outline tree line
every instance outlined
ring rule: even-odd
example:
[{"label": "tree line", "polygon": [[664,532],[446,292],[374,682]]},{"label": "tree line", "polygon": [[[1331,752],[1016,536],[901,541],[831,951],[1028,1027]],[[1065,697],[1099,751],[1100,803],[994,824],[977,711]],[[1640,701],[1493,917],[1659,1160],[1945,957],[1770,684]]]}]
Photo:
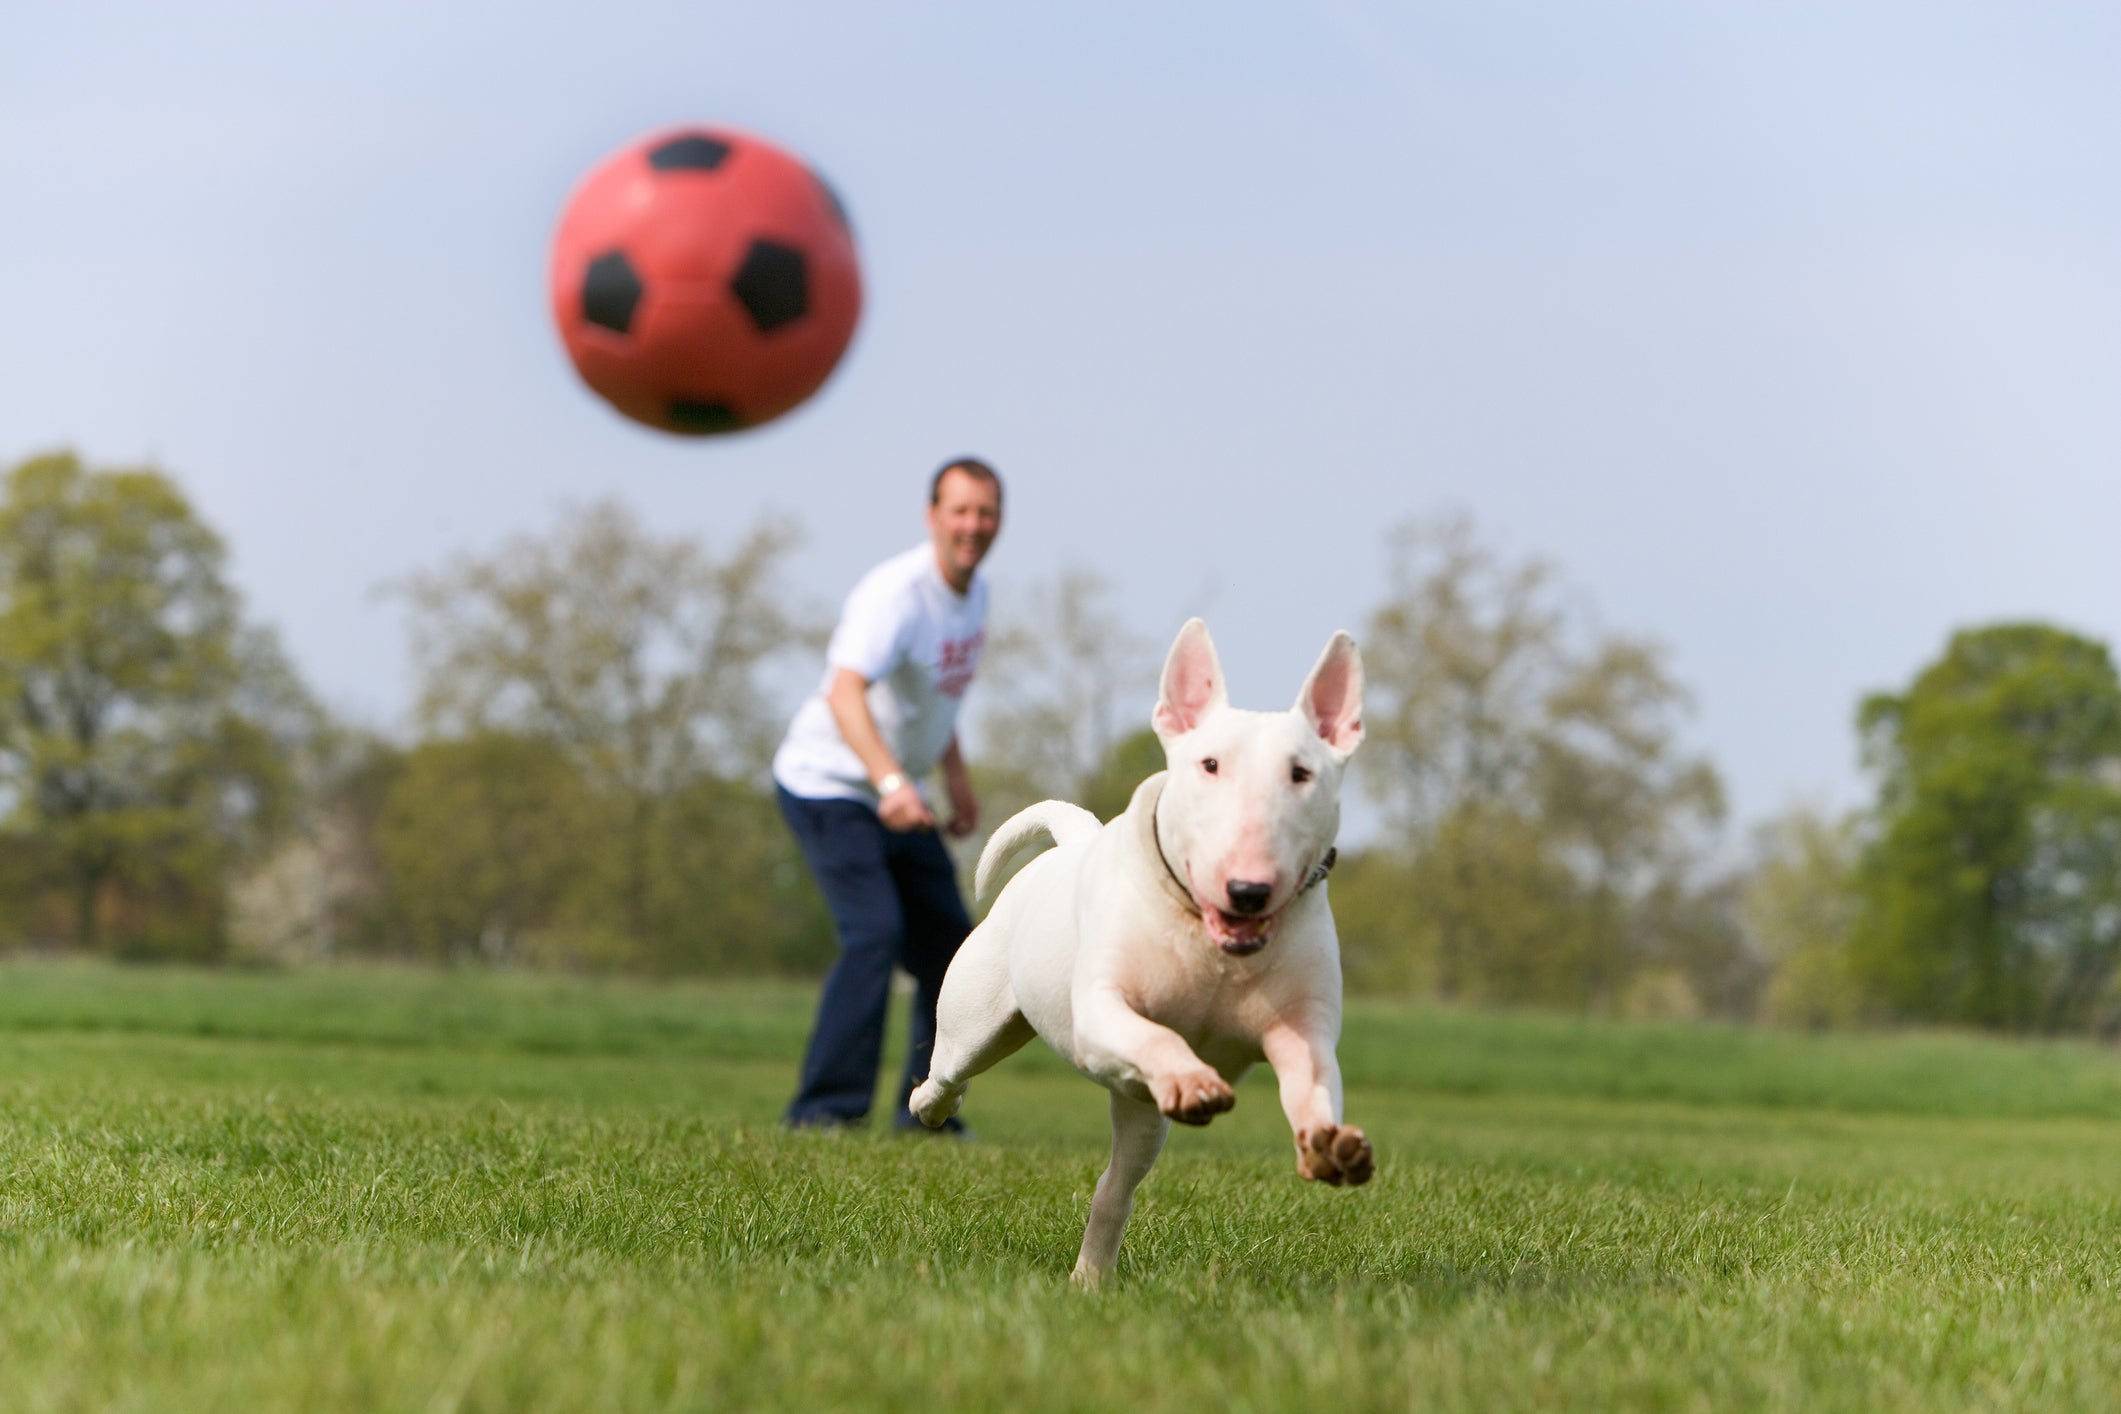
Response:
[{"label": "tree line", "polygon": [[[767,523],[722,549],[653,533],[621,505],[605,502],[390,586],[406,613],[418,700],[402,738],[334,721],[228,584],[226,548],[168,478],[151,469],[96,469],[63,452],[15,466],[0,505],[0,945],[142,957],[284,962],[359,957],[674,973],[808,973],[830,960],[832,931],[770,798],[765,767],[790,706],[784,686],[814,668],[826,626],[782,582],[794,528]],[[1794,807],[1733,848],[1719,773],[1685,743],[1690,697],[1654,641],[1609,629],[1549,562],[1503,556],[1460,516],[1407,524],[1389,535],[1384,593],[1356,633],[1366,658],[1368,739],[1351,780],[1372,796],[1379,827],[1343,857],[1332,884],[1350,990],[1464,1003],[1821,1026],[1937,1022],[2017,1031],[2110,1033],[2121,1025],[2121,685],[2104,644],[2047,624],[1963,629],[1909,685],[1858,704],[1854,734],[1876,798],[1848,816]],[[1080,568],[1001,601],[968,732],[988,825],[1049,794],[1111,816],[1163,759],[1144,722],[1162,647],[1129,629],[1109,581]]]},{"label": "tree line", "polygon": [[763,526],[719,556],[686,539],[656,537],[618,505],[591,506],[545,537],[526,536],[389,586],[407,611],[418,692],[410,741],[335,722],[301,683],[269,631],[245,619],[228,581],[226,548],[167,478],[151,470],[98,470],[62,453],[29,460],[10,472],[0,502],[0,934],[28,947],[201,960],[285,961],[354,956],[676,972],[805,970],[830,957],[831,928],[760,782],[779,721],[767,680],[776,661],[815,643],[814,627],[790,617],[778,578],[792,532]]}]

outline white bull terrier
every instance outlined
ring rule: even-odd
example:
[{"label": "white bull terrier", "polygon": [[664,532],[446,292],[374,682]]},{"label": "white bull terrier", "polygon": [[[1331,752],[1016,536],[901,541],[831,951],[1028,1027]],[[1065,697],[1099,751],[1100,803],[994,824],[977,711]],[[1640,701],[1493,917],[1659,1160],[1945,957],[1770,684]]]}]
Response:
[{"label": "white bull terrier", "polygon": [[969,1081],[1038,1035],[1112,1094],[1113,1155],[1097,1187],[1073,1279],[1092,1286],[1112,1270],[1136,1189],[1158,1156],[1172,1120],[1202,1126],[1235,1103],[1231,1083],[1262,1058],[1274,1067],[1302,1178],[1360,1185],[1373,1176],[1373,1147],[1360,1129],[1342,1124],[1342,1084],[1335,1054],[1343,1004],[1337,938],[1322,879],[1333,858],[1343,769],[1363,736],[1361,658],[1347,633],[1334,635],[1287,713],[1230,708],[1208,629],[1197,617],[1184,625],[1168,655],[1152,720],[1169,766],[1140,785],[1126,811],[1106,825],[1075,805],[1049,800],[1011,817],[988,842],[977,867],[977,894],[986,897],[999,870],[1026,845],[1053,844],[1015,876],[955,956],[941,990],[931,1073],[910,1099],[913,1114],[933,1128],[956,1111]]}]

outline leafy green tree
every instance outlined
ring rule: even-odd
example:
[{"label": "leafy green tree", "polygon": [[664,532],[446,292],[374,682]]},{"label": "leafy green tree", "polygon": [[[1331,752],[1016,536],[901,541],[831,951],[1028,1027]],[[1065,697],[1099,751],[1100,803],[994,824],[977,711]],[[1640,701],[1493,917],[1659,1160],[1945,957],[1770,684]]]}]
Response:
[{"label": "leafy green tree", "polygon": [[1762,1005],[1764,1019],[1783,1025],[1821,1028],[1851,1024],[1862,1016],[1862,995],[1851,971],[1849,951],[1855,913],[1855,877],[1858,855],[1857,820],[1851,816],[1834,816],[1815,808],[1797,805],[1757,828],[1752,859],[1743,883],[1739,917],[1750,945],[1770,970]]},{"label": "leafy green tree", "polygon": [[616,858],[618,813],[599,801],[568,756],[547,739],[486,730],[465,738],[421,743],[408,754],[377,820],[376,841],[397,910],[416,954],[433,960],[495,962],[600,960],[596,924],[599,914],[617,915],[597,905]]},{"label": "leafy green tree", "polygon": [[1167,767],[1163,745],[1151,727],[1144,726],[1112,743],[1095,771],[1082,783],[1078,803],[1102,820],[1109,820],[1124,811],[1143,780]]},{"label": "leafy green tree", "polygon": [[[469,556],[409,582],[421,728],[433,738],[468,743],[495,736],[549,744],[582,785],[564,806],[582,823],[552,829],[594,855],[611,873],[609,929],[645,961],[708,955],[718,914],[695,908],[696,891],[669,878],[681,858],[731,895],[747,886],[761,832],[759,810],[733,807],[740,793],[712,790],[712,784],[741,785],[757,798],[767,760],[784,723],[783,704],[769,686],[769,672],[782,655],[817,636],[779,584],[780,565],[794,538],[786,526],[763,525],[721,558],[690,538],[655,536],[625,507],[606,501],[569,515],[552,535],[519,537],[490,554]],[[446,792],[423,780],[407,785],[408,798],[439,814],[418,821],[418,832],[447,830]],[[776,823],[769,836],[779,850],[785,831]],[[681,829],[693,837],[679,848],[670,832]]]},{"label": "leafy green tree", "polygon": [[1118,612],[1114,585],[1095,570],[1075,565],[998,603],[967,716],[968,763],[981,804],[980,829],[952,847],[969,900],[972,868],[993,829],[1019,810],[1040,800],[1059,799],[1081,804],[1104,820],[1124,809],[1136,784],[1164,766],[1160,745],[1146,726],[1159,664],[1151,644],[1126,626]]},{"label": "leafy green tree", "polygon": [[1506,801],[1470,798],[1447,810],[1419,840],[1404,875],[1415,926],[1408,937],[1426,960],[1416,964],[1440,999],[1575,1008],[1612,999],[1593,996],[1589,981],[1601,971],[1608,941],[1602,933],[1614,923],[1612,901],[1592,897],[1561,856],[1554,839],[1536,812]]},{"label": "leafy green tree", "polygon": [[682,973],[790,973],[814,970],[833,955],[831,924],[770,798],[746,783],[702,777],[664,803],[647,841],[651,915],[662,922],[641,939],[627,934],[624,890],[632,876],[626,852],[639,846],[622,829],[628,803],[584,776],[569,754],[547,738],[491,731],[415,745],[392,775],[373,832],[382,875],[381,923],[353,933],[371,949],[442,961]]},{"label": "leafy green tree", "polygon": [[404,922],[391,916],[382,860],[378,854],[379,820],[392,787],[403,776],[407,752],[380,736],[342,724],[328,723],[293,761],[298,807],[288,828],[277,832],[270,851],[248,863],[228,889],[228,945],[231,959],[278,964],[314,962],[340,954],[403,954]]},{"label": "leafy green tree", "polygon": [[1858,874],[1858,912],[1849,953],[1853,976],[1882,1007],[1896,1016],[2009,1029],[2086,1025],[2112,981],[2121,941],[2121,686],[2105,645],[2048,625],[2016,624],[1960,631],[1903,694],[1869,697],[1859,713],[1865,763],[1879,780],[1872,838]]},{"label": "leafy green tree", "polygon": [[[1098,572],[1077,566],[1033,586],[1015,603],[1000,606],[975,688],[975,768],[991,826],[1021,806],[1052,797],[1087,805],[1086,793],[1113,764],[1116,749],[1146,724],[1157,668],[1149,642],[1126,627],[1116,607],[1114,586]],[[1130,722],[1123,716],[1138,698],[1140,717]],[[1137,742],[1130,765],[1143,759]],[[1160,753],[1150,771],[1163,768]]]},{"label": "leafy green tree", "polygon": [[227,581],[225,549],[171,481],[152,470],[91,470],[64,453],[31,459],[10,472],[0,504],[0,797],[11,832],[70,898],[74,943],[86,949],[101,945],[106,914],[116,922],[121,946],[156,939],[196,951],[216,949],[221,876],[281,821],[290,798],[289,760],[318,717],[268,632],[243,622],[238,597]]},{"label": "leafy green tree", "polygon": [[772,798],[742,782],[706,777],[693,783],[670,803],[666,827],[657,836],[658,917],[711,922],[712,927],[665,927],[652,938],[646,965],[659,973],[815,974],[838,956],[833,924]]},{"label": "leafy green tree", "polygon": [[1720,781],[1712,767],[1683,749],[1677,728],[1689,701],[1654,644],[1601,631],[1544,561],[1509,562],[1481,542],[1463,517],[1405,526],[1390,539],[1390,591],[1360,637],[1366,666],[1367,744],[1355,770],[1385,807],[1397,867],[1367,866],[1364,888],[1390,878],[1405,893],[1398,926],[1408,957],[1390,963],[1384,938],[1357,936],[1355,946],[1381,977],[1422,985],[1443,997],[1618,1009],[1637,971],[1664,968],[1722,1005],[1742,1005],[1731,979],[1743,971],[1736,929],[1706,877],[1704,860],[1724,811]]}]

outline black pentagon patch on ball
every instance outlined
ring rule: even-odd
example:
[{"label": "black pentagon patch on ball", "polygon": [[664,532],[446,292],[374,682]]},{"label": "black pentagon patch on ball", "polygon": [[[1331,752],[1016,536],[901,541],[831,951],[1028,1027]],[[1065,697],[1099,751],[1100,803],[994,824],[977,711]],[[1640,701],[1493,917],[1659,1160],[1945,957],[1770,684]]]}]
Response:
[{"label": "black pentagon patch on ball", "polygon": [[715,170],[726,160],[732,150],[728,143],[703,134],[688,134],[660,144],[648,152],[648,160],[652,169],[659,171],[692,170]]},{"label": "black pentagon patch on ball", "polygon": [[670,425],[681,431],[708,434],[738,430],[744,425],[733,410],[724,403],[685,399],[673,399],[668,407],[667,414]]},{"label": "black pentagon patch on ball", "polygon": [[586,321],[620,334],[628,334],[631,321],[644,292],[643,284],[623,252],[613,251],[592,260],[588,265],[583,284],[582,309]]},{"label": "black pentagon patch on ball", "polygon": [[747,309],[760,332],[767,333],[802,317],[807,310],[807,274],[803,255],[798,249],[766,240],[753,241],[738,272],[731,281],[731,290]]}]

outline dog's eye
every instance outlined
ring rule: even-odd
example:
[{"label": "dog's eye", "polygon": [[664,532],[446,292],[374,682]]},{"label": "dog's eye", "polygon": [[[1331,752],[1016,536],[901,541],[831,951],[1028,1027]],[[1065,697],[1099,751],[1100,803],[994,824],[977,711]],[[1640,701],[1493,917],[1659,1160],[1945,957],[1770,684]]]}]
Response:
[{"label": "dog's eye", "polygon": [[1206,774],[1215,775],[1219,769],[1219,763],[1215,757],[1202,758],[1201,765]]},{"label": "dog's eye", "polygon": [[1301,765],[1293,765],[1291,769],[1290,778],[1293,784],[1302,784],[1311,780],[1314,772]]}]

